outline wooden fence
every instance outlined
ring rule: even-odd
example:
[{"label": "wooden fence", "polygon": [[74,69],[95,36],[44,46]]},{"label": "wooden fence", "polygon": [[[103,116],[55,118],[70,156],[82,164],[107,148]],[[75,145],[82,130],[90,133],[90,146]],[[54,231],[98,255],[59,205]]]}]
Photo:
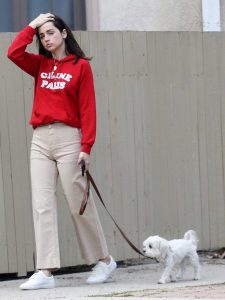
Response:
[{"label": "wooden fence", "polygon": [[[182,236],[187,229],[194,228],[199,235],[200,249],[212,249],[225,246],[225,193],[224,189],[225,120],[225,54],[225,33],[171,32],[76,32],[77,39],[87,54],[93,56],[92,64],[95,80],[97,101],[98,125],[97,139],[92,156],[92,172],[100,188],[109,209],[120,225],[137,246],[141,248],[143,240],[151,234],[158,234],[170,239]],[[33,93],[33,81],[6,58],[7,49],[15,34],[1,33],[0,40],[0,273],[16,273],[20,276],[34,269],[34,245],[29,175],[29,152],[32,130],[28,124],[31,109]],[[63,266],[72,266],[83,264],[77,245],[76,239],[66,203],[59,186],[58,194],[60,246]],[[104,210],[98,205],[101,218],[110,251],[116,260],[138,257],[123,240]]]}]

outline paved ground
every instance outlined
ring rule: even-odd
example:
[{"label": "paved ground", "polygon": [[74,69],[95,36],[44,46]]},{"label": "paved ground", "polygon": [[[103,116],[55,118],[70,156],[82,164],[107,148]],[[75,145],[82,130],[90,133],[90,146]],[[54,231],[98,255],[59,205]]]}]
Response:
[{"label": "paved ground", "polygon": [[87,272],[62,275],[56,276],[57,288],[49,290],[25,291],[19,291],[18,286],[25,280],[13,280],[0,282],[0,300],[31,300],[48,299],[54,300],[91,299],[125,299],[129,298],[136,299],[219,299],[225,299],[225,260],[221,259],[209,259],[204,256],[200,257],[202,273],[202,279],[198,281],[191,280],[192,274],[191,270],[188,271],[184,280],[174,283],[160,285],[156,283],[162,270],[159,264],[146,260],[139,265],[134,265],[126,267],[119,267],[111,278],[107,283],[98,285],[88,285],[84,282],[88,275]]}]

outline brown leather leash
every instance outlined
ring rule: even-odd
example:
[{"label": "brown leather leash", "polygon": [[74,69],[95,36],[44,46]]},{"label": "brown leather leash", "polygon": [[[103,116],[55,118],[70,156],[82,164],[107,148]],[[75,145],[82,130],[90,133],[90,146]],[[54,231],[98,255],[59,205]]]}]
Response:
[{"label": "brown leather leash", "polygon": [[98,197],[102,204],[114,223],[117,228],[123,237],[133,250],[139,254],[140,255],[146,257],[127,237],[124,232],[119,226],[107,208],[98,189],[96,184],[95,184],[94,180],[89,171],[85,169],[85,162],[82,160],[80,163],[83,177],[86,172],[87,183],[84,194],[80,209],[79,214],[82,215],[83,215],[84,212],[87,205],[88,199],[89,199],[90,185],[92,185]]}]

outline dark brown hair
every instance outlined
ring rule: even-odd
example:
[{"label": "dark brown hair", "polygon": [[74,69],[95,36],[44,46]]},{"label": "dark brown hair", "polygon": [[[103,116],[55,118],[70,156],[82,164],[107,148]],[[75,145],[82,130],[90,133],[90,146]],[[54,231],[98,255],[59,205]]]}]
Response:
[{"label": "dark brown hair", "polygon": [[[53,23],[56,28],[61,32],[65,29],[67,33],[67,37],[65,38],[66,52],[69,54],[75,54],[75,63],[81,58],[88,60],[91,60],[91,58],[86,56],[85,54],[77,42],[71,30],[65,22],[59,17],[55,15],[54,16],[54,21],[48,21]],[[38,30],[36,34],[37,38],[37,45],[39,50],[39,54],[43,55],[47,57],[52,58],[52,53],[44,48],[41,42],[40,37],[38,32]]]}]

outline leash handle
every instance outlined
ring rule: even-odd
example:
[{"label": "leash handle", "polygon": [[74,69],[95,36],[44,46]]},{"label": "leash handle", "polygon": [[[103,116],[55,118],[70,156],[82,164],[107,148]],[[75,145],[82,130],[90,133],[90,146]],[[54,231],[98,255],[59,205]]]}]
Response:
[{"label": "leash handle", "polygon": [[83,215],[84,212],[86,207],[89,196],[90,184],[91,183],[99,199],[107,212],[115,225],[119,231],[126,241],[135,252],[144,257],[146,257],[132,242],[128,239],[124,232],[119,226],[107,208],[98,189],[96,184],[95,184],[94,180],[88,170],[86,170],[87,184],[84,194],[84,196],[81,205],[79,214],[82,215]]},{"label": "leash handle", "polygon": [[82,175],[83,177],[86,169],[85,161],[82,159],[79,163],[80,167],[81,166]]},{"label": "leash handle", "polygon": [[[87,180],[86,186],[80,208],[79,215],[83,215],[84,212],[86,208],[89,196],[90,190],[90,182],[86,176]],[[85,161],[82,159],[79,163],[79,164],[81,168],[82,176],[84,176],[85,172],[87,173],[88,171],[86,169]]]}]

